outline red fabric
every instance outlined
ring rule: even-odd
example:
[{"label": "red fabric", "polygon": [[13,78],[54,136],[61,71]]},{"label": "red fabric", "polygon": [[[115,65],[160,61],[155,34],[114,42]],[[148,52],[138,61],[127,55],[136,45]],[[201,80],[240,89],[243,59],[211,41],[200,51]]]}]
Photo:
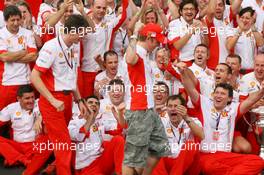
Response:
[{"label": "red fabric", "polygon": [[83,99],[84,97],[82,95],[84,85],[83,78],[83,72],[82,72],[80,67],[78,67],[77,70],[77,83],[80,94]]},{"label": "red fabric", "polygon": [[114,38],[115,38],[114,36],[115,32],[119,29],[126,19],[127,18],[127,14],[128,0],[123,0],[122,3],[122,9],[123,9],[122,13],[121,18],[118,23],[114,28],[111,34],[111,36],[109,49],[110,51],[113,47]]},{"label": "red fabric", "polygon": [[82,97],[84,98],[94,94],[94,86],[95,78],[97,74],[97,72],[82,72],[83,80],[83,87],[81,88],[79,87],[80,92]]},{"label": "red fabric", "polygon": [[49,91],[55,91],[55,80],[52,69],[51,68],[49,69],[41,67],[40,67],[36,64],[35,63],[34,69],[38,70],[38,71],[42,72],[41,78],[43,82],[46,86]]},{"label": "red fabric", "polygon": [[32,158],[33,150],[33,146],[32,142],[23,143],[19,143],[15,141],[7,139],[3,137],[0,137],[0,155],[2,155],[5,159],[6,163],[10,166],[13,165],[18,162],[24,164],[22,165],[27,165],[27,164]]},{"label": "red fabric", "polygon": [[[206,17],[205,21],[209,31],[211,31],[213,32],[209,32],[208,39],[209,37],[209,44],[210,56],[207,62],[207,66],[214,71],[219,62],[220,51],[219,46],[219,41],[216,30],[216,27],[215,27],[213,22],[209,22],[209,21]],[[212,34],[214,33],[215,35]]]},{"label": "red fabric", "polygon": [[[137,90],[132,87],[142,87],[140,88],[146,87],[147,84],[146,83],[145,64],[142,58],[141,59],[139,55],[137,56],[139,57],[137,63],[134,65],[132,65],[128,64],[128,73],[129,79],[131,83],[130,93],[131,95],[131,99],[130,110],[144,110],[148,108],[148,104],[147,95],[145,91],[144,90],[140,91]],[[142,76],[139,77],[138,74],[140,72]]]},{"label": "red fabric", "polygon": [[63,93],[57,92],[52,92],[52,94],[56,99],[61,101],[64,102],[64,110],[59,112],[42,96],[40,96],[39,104],[39,108],[42,115],[43,121],[47,130],[47,134],[49,139],[55,146],[54,152],[55,156],[57,174],[70,175],[71,173],[71,168],[72,151],[68,148],[69,149],[57,148],[56,150],[56,144],[62,143],[64,145],[68,145],[69,148],[71,144],[71,141],[69,133],[67,126],[72,116],[72,95],[64,95]]},{"label": "red fabric", "polygon": [[173,44],[175,42],[179,40],[180,38],[181,37],[177,37],[173,39],[174,40],[169,41],[169,45],[168,45],[170,50],[171,58],[172,63],[174,60],[178,60],[178,59],[180,55],[180,51],[175,48]]},{"label": "red fabric", "polygon": [[250,155],[240,154],[228,152],[218,152],[214,153],[201,153],[200,156],[200,165],[202,169],[202,172],[206,174],[207,175],[224,175],[222,174],[235,175],[240,174],[255,175],[261,172],[261,171],[264,167],[264,160],[258,156],[254,155]]},{"label": "red fabric", "polygon": [[[185,174],[190,167],[194,164],[197,165],[199,158],[199,149],[184,149],[189,147],[187,146],[190,145],[189,148],[191,148],[191,145],[195,143],[191,141],[187,141],[186,144],[185,148],[183,147],[178,157],[176,158],[169,158],[167,157],[161,158],[158,164],[153,171],[152,175],[180,175]],[[196,172],[193,171],[188,173],[189,174],[194,175],[199,174],[199,170]],[[194,145],[193,148],[195,147]]]},{"label": "red fabric", "polygon": [[181,81],[181,75],[175,71],[176,70],[172,67],[172,63],[170,61],[168,65],[166,68],[167,71],[177,79],[180,81]]},{"label": "red fabric", "polygon": [[114,136],[110,142],[104,142],[103,144],[104,150],[101,156],[94,161],[93,163],[81,170],[76,170],[76,175],[103,175],[109,175],[113,173],[114,172],[118,174],[121,174],[122,170],[122,163],[124,156],[124,139],[120,136],[116,136],[115,138]]},{"label": "red fabric", "polygon": [[[43,149],[46,147],[43,145],[48,145],[48,136],[46,135],[39,135],[34,143],[36,147],[32,148],[34,149],[34,154],[32,158],[33,161],[30,162],[23,173],[23,175],[34,175],[38,174],[41,169],[43,166],[47,161],[51,155],[52,153],[52,151],[47,149]],[[41,147],[41,151],[40,149]]]},{"label": "red fabric", "polygon": [[[252,154],[259,155],[260,151],[260,146],[258,142],[257,141],[256,134],[252,131],[251,131],[247,133],[246,139],[250,142],[252,150],[251,151]],[[260,136],[261,138],[261,135]]]},{"label": "red fabric", "polygon": [[42,0],[26,0],[30,6],[30,7],[32,14],[35,18],[37,21],[37,16],[39,11],[39,7],[42,2]]},{"label": "red fabric", "polygon": [[10,86],[6,86],[0,85],[0,92],[1,96],[0,101],[0,110],[1,110],[8,105],[17,101],[17,92],[20,86],[18,85]]}]

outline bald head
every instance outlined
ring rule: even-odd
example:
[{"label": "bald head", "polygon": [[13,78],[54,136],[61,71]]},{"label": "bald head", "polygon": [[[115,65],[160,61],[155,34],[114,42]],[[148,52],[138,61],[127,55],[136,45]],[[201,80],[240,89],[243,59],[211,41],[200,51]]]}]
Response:
[{"label": "bald head", "polygon": [[254,69],[255,77],[256,77],[258,81],[263,81],[264,79],[264,54],[260,54],[256,56],[254,62]]}]

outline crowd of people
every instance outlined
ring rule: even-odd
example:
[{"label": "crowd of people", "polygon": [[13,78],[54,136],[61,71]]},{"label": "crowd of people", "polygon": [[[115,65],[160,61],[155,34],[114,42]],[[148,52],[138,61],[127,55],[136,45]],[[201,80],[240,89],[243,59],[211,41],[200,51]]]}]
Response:
[{"label": "crowd of people", "polygon": [[49,174],[68,175],[72,174],[81,175],[173,175],[190,174],[218,175],[228,174],[259,175],[264,167],[264,159],[260,156],[264,151],[263,131],[260,125],[264,115],[264,0],[143,0],[139,1],[127,0],[46,0],[33,2],[25,0],[4,0],[3,9],[0,14],[0,154],[4,159],[4,166],[9,167],[21,165],[25,167],[23,175]]}]

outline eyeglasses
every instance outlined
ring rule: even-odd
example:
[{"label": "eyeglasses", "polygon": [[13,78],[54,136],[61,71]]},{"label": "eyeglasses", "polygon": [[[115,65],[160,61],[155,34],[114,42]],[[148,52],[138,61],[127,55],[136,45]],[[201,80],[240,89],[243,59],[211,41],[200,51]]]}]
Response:
[{"label": "eyeglasses", "polygon": [[184,8],[181,10],[186,11],[195,11],[195,8]]}]

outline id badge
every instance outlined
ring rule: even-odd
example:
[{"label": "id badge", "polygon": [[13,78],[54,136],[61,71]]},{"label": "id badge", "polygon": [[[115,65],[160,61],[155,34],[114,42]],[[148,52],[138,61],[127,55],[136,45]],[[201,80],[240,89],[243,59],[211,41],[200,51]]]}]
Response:
[{"label": "id badge", "polygon": [[213,139],[214,141],[218,141],[219,139],[220,134],[218,130],[217,132],[216,129],[213,133]]}]

